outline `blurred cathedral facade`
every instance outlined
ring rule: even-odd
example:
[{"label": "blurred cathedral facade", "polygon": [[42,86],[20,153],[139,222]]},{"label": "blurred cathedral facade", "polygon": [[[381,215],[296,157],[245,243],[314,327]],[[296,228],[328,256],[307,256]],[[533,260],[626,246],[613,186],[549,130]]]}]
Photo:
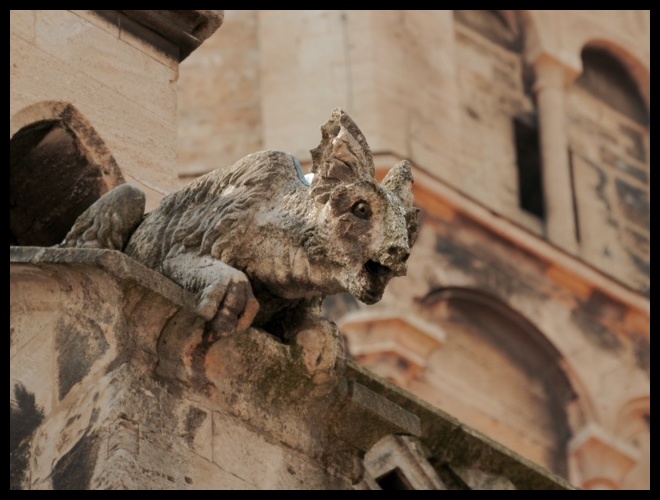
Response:
[{"label": "blurred cathedral facade", "polygon": [[421,231],[410,258],[408,277],[394,279],[382,302],[369,307],[341,295],[325,301],[325,313],[341,326],[353,358],[362,365],[582,488],[650,488],[650,11],[226,11],[224,26],[180,66],[178,172],[182,182],[262,149],[288,150],[308,166],[320,125],[333,107],[345,108],[367,137],[380,175],[401,158],[414,164],[416,206],[420,208]]}]

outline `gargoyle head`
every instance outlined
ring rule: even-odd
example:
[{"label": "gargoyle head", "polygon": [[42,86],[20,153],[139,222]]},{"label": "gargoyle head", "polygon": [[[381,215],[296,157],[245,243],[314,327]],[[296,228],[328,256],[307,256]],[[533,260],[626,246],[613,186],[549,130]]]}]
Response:
[{"label": "gargoyle head", "polygon": [[319,209],[315,227],[322,235],[310,256],[319,263],[329,263],[329,272],[342,290],[347,291],[364,303],[372,304],[380,300],[389,281],[392,277],[405,275],[407,270],[406,262],[417,235],[417,210],[413,205],[411,166],[408,161],[401,161],[392,168],[381,184],[377,183],[372,155],[364,136],[349,116],[339,109],[334,109],[330,119],[322,128],[322,140],[318,147],[311,151],[313,179],[310,191]]}]

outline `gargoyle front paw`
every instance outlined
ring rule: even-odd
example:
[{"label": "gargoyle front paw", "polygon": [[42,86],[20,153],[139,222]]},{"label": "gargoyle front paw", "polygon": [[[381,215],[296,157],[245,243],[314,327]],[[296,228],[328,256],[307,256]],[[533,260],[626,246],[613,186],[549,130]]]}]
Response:
[{"label": "gargoyle front paw", "polygon": [[232,270],[229,275],[208,286],[202,291],[198,305],[198,313],[208,321],[207,328],[208,340],[212,342],[235,332],[239,333],[245,331],[252,323],[259,310],[259,304],[253,294],[249,280],[245,274],[237,270]]}]

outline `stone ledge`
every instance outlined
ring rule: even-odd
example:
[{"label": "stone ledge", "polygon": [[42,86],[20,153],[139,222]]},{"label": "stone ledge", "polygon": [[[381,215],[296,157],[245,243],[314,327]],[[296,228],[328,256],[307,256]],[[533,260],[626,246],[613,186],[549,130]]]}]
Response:
[{"label": "stone ledge", "polygon": [[408,392],[381,378],[350,360],[347,364],[347,376],[419,417],[421,425],[421,441],[429,453],[428,459],[442,478],[442,468],[449,468],[457,475],[468,476],[471,471],[478,471],[481,475],[485,474],[505,478],[518,490],[572,490],[576,488],[565,480],[528,460],[473,429],[463,424],[455,418],[439,409],[435,408]]},{"label": "stone ledge", "polygon": [[143,287],[161,295],[177,305],[194,311],[196,299],[194,295],[184,290],[175,283],[156,272],[142,265],[121,252],[98,249],[86,249],[43,247],[10,246],[10,264],[32,264],[38,267],[52,264],[77,265],[97,268],[107,273],[115,279]]},{"label": "stone ledge", "polygon": [[[350,379],[346,386],[346,401],[335,426],[335,434],[341,439],[366,452],[376,443],[385,436],[402,434],[416,436],[421,436],[420,422],[418,417],[361,384]],[[363,423],[357,426],[356,423]]]},{"label": "stone ledge", "polygon": [[[181,62],[222,25],[224,18],[224,11],[220,10],[100,10],[95,12],[115,24],[148,42]],[[128,18],[130,22],[121,23],[122,17]]]}]

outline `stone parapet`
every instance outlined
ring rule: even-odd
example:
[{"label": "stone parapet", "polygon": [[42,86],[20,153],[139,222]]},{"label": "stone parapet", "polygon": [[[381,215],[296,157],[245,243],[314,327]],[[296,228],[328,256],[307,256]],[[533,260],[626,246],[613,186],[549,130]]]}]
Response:
[{"label": "stone parapet", "polygon": [[335,369],[321,377],[308,371],[305,346],[300,342],[291,346],[256,328],[205,346],[201,340],[205,321],[195,313],[196,298],[167,279],[118,252],[105,250],[11,247],[10,254],[11,311],[10,332],[11,488],[37,489],[348,489],[363,475],[362,456],[376,442],[389,434],[420,435],[419,418],[359,383],[345,377],[345,360],[337,359]]}]

